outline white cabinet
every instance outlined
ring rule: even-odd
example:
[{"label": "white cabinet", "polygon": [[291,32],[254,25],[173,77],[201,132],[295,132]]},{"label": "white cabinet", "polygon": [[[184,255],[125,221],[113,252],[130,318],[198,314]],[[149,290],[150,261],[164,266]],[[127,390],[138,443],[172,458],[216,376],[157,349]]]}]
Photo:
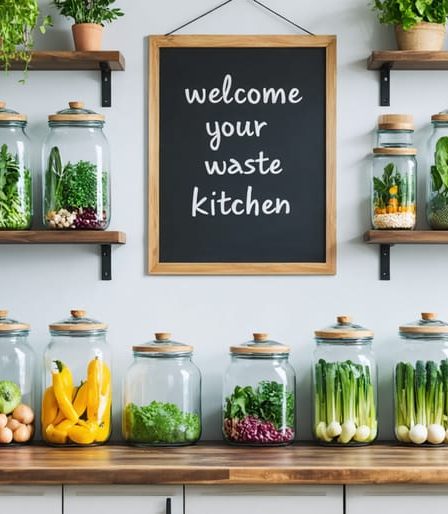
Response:
[{"label": "white cabinet", "polygon": [[40,486],[24,485],[16,486],[0,485],[0,513],[23,513],[28,512],[34,514],[62,514],[62,486]]},{"label": "white cabinet", "polygon": [[421,514],[427,512],[448,512],[448,485],[384,485],[372,485],[370,486],[347,486],[346,491],[346,514]]},{"label": "white cabinet", "polygon": [[64,509],[63,514],[171,514],[183,514],[183,486],[147,486],[143,485],[133,486],[111,485],[101,486],[93,485],[91,486],[64,486]]},{"label": "white cabinet", "polygon": [[343,514],[343,486],[287,486],[277,485],[255,486],[232,486],[220,485],[218,486],[185,486],[185,514],[245,514],[251,513],[262,514],[296,514],[300,512],[312,514]]}]

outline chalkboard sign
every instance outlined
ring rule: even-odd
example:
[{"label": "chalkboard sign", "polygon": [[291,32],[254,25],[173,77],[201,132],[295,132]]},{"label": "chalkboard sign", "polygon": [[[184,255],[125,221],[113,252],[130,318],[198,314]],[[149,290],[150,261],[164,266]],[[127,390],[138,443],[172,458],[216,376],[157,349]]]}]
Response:
[{"label": "chalkboard sign", "polygon": [[334,36],[150,36],[149,91],[150,144],[149,149],[149,273],[169,274],[335,274],[335,53],[336,41]]}]

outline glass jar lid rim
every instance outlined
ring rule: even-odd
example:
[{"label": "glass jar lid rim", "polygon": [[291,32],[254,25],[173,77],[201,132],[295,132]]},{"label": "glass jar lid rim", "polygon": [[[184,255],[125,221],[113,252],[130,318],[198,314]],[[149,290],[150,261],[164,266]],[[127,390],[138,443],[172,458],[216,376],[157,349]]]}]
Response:
[{"label": "glass jar lid rim", "polygon": [[276,341],[269,339],[268,333],[255,332],[257,333],[253,333],[253,339],[236,346],[230,346],[230,353],[237,355],[265,355],[286,354],[290,354],[290,347]]},{"label": "glass jar lid rim", "polygon": [[174,341],[171,338],[171,333],[167,332],[156,332],[154,340],[138,345],[132,346],[133,352],[137,353],[160,354],[167,354],[167,356],[174,356],[174,354],[190,354],[193,350],[193,346],[186,344]]},{"label": "glass jar lid rim", "polygon": [[433,336],[438,334],[443,335],[448,335],[448,323],[441,320],[437,319],[437,313],[433,312],[423,312],[420,319],[399,327],[399,333],[405,336],[408,334],[432,335]]},{"label": "glass jar lid rim", "polygon": [[6,101],[0,101],[0,122],[13,122],[17,123],[18,122],[23,125],[26,125],[27,121],[26,115],[21,114],[14,110],[6,108]]},{"label": "glass jar lid rim", "polygon": [[29,324],[20,322],[11,318],[8,318],[9,310],[0,309],[0,333],[27,332],[31,329]]},{"label": "glass jar lid rim", "polygon": [[346,340],[355,340],[364,339],[369,340],[373,338],[374,334],[372,331],[352,322],[352,316],[342,315],[337,316],[337,323],[323,329],[314,331],[315,339],[326,339],[343,341]]},{"label": "glass jar lid rim", "polygon": [[86,310],[74,309],[69,312],[71,312],[71,317],[49,325],[49,329],[53,332],[88,332],[107,331],[107,325],[99,321],[86,317]]}]

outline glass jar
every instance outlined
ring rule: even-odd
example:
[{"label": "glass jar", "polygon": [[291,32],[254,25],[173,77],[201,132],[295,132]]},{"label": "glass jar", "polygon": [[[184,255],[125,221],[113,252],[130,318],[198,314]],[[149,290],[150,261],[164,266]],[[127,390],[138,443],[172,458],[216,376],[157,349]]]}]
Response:
[{"label": "glass jar", "polygon": [[377,147],[413,147],[414,124],[412,115],[404,114],[384,114],[379,116],[378,120],[377,139]]},{"label": "glass jar", "polygon": [[12,444],[21,444],[29,442],[33,437],[35,429],[35,355],[28,343],[30,325],[8,318],[8,311],[0,309],[0,446]]},{"label": "glass jar", "polygon": [[111,358],[106,338],[107,325],[89,318],[84,310],[72,310],[70,317],[49,326],[51,339],[44,353],[44,389],[42,399],[41,417],[42,435],[45,442],[51,445],[74,446],[90,446],[104,443],[109,439],[111,430],[111,401],[112,397]]},{"label": "glass jar", "polygon": [[373,149],[373,159],[371,189],[371,220],[373,229],[414,229],[416,222],[416,181],[417,165],[415,156],[417,151],[413,148],[378,148]]},{"label": "glass jar", "polygon": [[69,102],[70,108],[49,116],[50,131],[44,142],[42,153],[43,185],[43,221],[47,228],[58,229],[102,230],[108,227],[110,219],[110,168],[109,147],[103,132],[104,116],[84,108],[83,102]]},{"label": "glass jar", "polygon": [[448,230],[448,112],[432,115],[431,119],[433,128],[432,134],[429,140],[429,151],[427,181],[426,215],[428,223],[432,229],[441,230]]},{"label": "glass jar", "polygon": [[448,442],[448,323],[437,319],[437,313],[421,313],[421,319],[399,327],[399,334],[402,342],[395,366],[394,375],[395,423],[395,436],[402,444],[429,445],[439,445]]},{"label": "glass jar", "polygon": [[197,442],[201,435],[201,372],[192,360],[193,346],[173,341],[169,333],[155,333],[155,340],[133,347],[134,360],[127,372],[124,383],[122,436],[129,443],[145,446],[176,446],[187,445]]},{"label": "glass jar", "polygon": [[6,108],[6,103],[0,100],[0,230],[24,230],[30,228],[32,220],[32,178],[30,166],[30,141],[25,131],[27,120],[26,116],[15,111]]},{"label": "glass jar", "polygon": [[366,445],[371,443],[377,438],[377,368],[372,348],[373,332],[353,323],[349,316],[338,316],[337,323],[315,333],[316,347],[314,353],[313,378],[314,418],[313,434],[318,443],[333,445]]},{"label": "glass jar", "polygon": [[244,445],[263,446],[286,445],[293,441],[295,434],[295,373],[288,361],[290,349],[289,347],[269,339],[267,334],[254,332],[252,340],[237,346],[230,346],[231,362],[224,375],[223,388],[223,437],[227,442]]}]

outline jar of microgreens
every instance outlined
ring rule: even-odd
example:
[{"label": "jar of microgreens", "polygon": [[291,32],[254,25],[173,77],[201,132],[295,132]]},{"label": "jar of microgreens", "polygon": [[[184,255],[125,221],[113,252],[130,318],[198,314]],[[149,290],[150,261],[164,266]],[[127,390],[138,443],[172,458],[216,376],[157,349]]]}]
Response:
[{"label": "jar of microgreens", "polygon": [[416,180],[417,168],[415,148],[378,147],[373,149],[373,159],[371,183],[371,212],[372,228],[377,229],[414,229],[416,222]]},{"label": "jar of microgreens", "polygon": [[86,108],[82,102],[69,102],[69,108],[48,116],[50,131],[44,142],[42,151],[43,189],[43,221],[47,228],[55,229],[103,230],[107,228],[110,220],[110,168],[109,145],[103,132],[104,116]]},{"label": "jar of microgreens", "polygon": [[5,102],[0,101],[0,230],[24,230],[30,228],[32,220],[32,177],[30,167],[30,141],[25,131],[27,123],[26,116],[15,111],[7,108]]},{"label": "jar of microgreens", "polygon": [[266,333],[253,333],[253,339],[240,345],[230,347],[231,361],[224,375],[223,388],[223,437],[228,443],[256,446],[270,446],[285,445],[292,442],[296,433],[295,414],[295,373],[288,360],[290,348],[269,338]]},{"label": "jar of microgreens", "polygon": [[426,199],[426,215],[428,223],[432,229],[439,230],[448,230],[448,112],[444,112],[439,114],[434,114],[431,118],[433,128],[431,136],[428,143],[429,150],[427,176]]},{"label": "jar of microgreens", "polygon": [[34,351],[28,343],[28,337],[30,328],[28,324],[9,318],[7,310],[0,310],[0,446],[28,443],[32,438],[35,431],[35,397],[36,393],[35,360]]},{"label": "jar of microgreens", "polygon": [[414,124],[412,115],[404,114],[384,114],[379,116],[378,120],[377,139],[377,147],[413,147]]},{"label": "jar of microgreens", "polygon": [[315,332],[316,347],[314,353],[313,380],[314,416],[313,429],[314,437],[319,443],[333,445],[364,445],[372,443],[377,438],[377,368],[372,348],[373,332],[359,325],[352,323],[350,316],[338,316],[336,324]]},{"label": "jar of microgreens", "polygon": [[396,360],[394,378],[395,422],[395,435],[398,441],[404,444],[425,445],[439,445],[448,443],[448,323],[439,319],[436,313],[422,313],[420,319],[399,327],[399,333],[402,343]]},{"label": "jar of microgreens", "polygon": [[192,361],[193,346],[174,341],[169,333],[155,333],[155,340],[132,347],[134,359],[126,374],[123,391],[123,437],[128,443],[144,446],[179,446],[193,444],[200,439],[202,426],[201,419],[201,374],[199,369]]}]

